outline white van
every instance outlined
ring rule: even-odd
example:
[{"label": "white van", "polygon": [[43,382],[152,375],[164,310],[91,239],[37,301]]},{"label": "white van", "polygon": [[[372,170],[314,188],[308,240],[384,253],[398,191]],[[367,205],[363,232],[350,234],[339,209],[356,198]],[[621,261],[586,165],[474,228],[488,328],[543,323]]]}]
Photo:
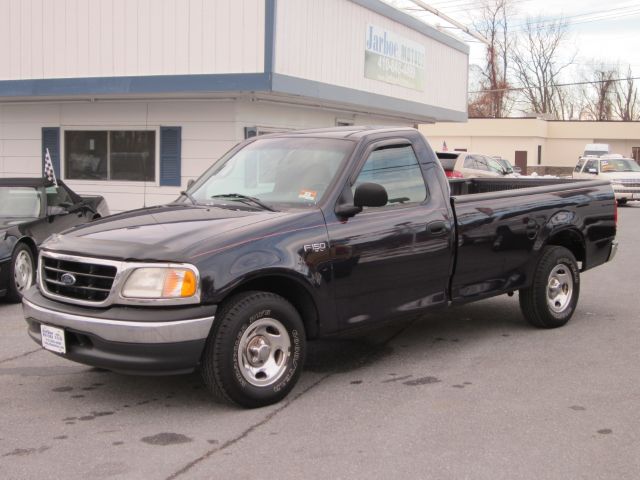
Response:
[{"label": "white van", "polygon": [[586,144],[583,155],[584,157],[588,156],[592,156],[599,157],[603,155],[609,154],[610,152],[609,144],[594,143],[592,144]]}]

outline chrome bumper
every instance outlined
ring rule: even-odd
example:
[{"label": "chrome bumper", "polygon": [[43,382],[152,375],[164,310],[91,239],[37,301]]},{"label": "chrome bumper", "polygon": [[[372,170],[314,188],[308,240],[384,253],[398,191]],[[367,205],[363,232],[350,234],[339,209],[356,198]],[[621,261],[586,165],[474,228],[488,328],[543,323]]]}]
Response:
[{"label": "chrome bumper", "polygon": [[209,317],[166,322],[147,322],[99,319],[83,316],[59,312],[38,306],[23,298],[23,310],[25,317],[49,325],[71,329],[81,333],[93,334],[105,340],[110,341],[128,343],[153,344],[174,343],[206,339],[215,317]]},{"label": "chrome bumper", "polygon": [[618,242],[614,240],[611,245],[610,252],[608,257],[607,262],[613,260],[617,252],[618,246]]}]

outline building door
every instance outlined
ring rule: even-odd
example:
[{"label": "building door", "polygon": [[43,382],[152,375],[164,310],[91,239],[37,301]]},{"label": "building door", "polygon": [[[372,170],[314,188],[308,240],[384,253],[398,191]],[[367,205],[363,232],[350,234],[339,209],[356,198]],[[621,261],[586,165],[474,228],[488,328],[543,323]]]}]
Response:
[{"label": "building door", "polygon": [[640,147],[632,147],[632,157],[636,162],[640,164]]},{"label": "building door", "polygon": [[527,175],[527,151],[515,151],[515,165],[520,168],[523,175]]}]

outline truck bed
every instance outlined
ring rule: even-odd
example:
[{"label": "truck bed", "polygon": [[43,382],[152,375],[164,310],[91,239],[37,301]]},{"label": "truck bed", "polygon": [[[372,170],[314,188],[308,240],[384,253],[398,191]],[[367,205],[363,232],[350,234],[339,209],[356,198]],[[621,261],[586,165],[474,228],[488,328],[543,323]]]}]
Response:
[{"label": "truck bed", "polygon": [[537,187],[548,186],[565,185],[571,183],[583,181],[570,178],[559,178],[539,177],[541,178],[527,177],[523,178],[517,177],[502,177],[500,178],[477,178],[449,179],[449,183],[451,192],[451,196],[458,196],[472,194],[486,193]]},{"label": "truck bed", "polygon": [[451,299],[455,302],[466,302],[494,295],[498,292],[511,292],[527,286],[541,249],[551,239],[555,238],[573,242],[581,254],[577,256],[583,271],[601,264],[607,261],[611,239],[615,234],[615,201],[609,182],[604,180],[581,180],[554,178],[479,178],[473,179],[450,180],[451,194],[450,198],[457,224],[455,265],[451,283]]}]

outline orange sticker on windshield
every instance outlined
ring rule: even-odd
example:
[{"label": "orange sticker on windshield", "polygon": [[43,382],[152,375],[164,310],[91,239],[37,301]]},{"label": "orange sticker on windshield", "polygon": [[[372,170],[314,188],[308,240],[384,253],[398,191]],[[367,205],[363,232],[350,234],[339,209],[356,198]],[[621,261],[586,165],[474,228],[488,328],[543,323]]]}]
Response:
[{"label": "orange sticker on windshield", "polygon": [[316,191],[306,190],[301,190],[299,193],[298,198],[309,201],[315,201],[317,196],[317,192]]}]

